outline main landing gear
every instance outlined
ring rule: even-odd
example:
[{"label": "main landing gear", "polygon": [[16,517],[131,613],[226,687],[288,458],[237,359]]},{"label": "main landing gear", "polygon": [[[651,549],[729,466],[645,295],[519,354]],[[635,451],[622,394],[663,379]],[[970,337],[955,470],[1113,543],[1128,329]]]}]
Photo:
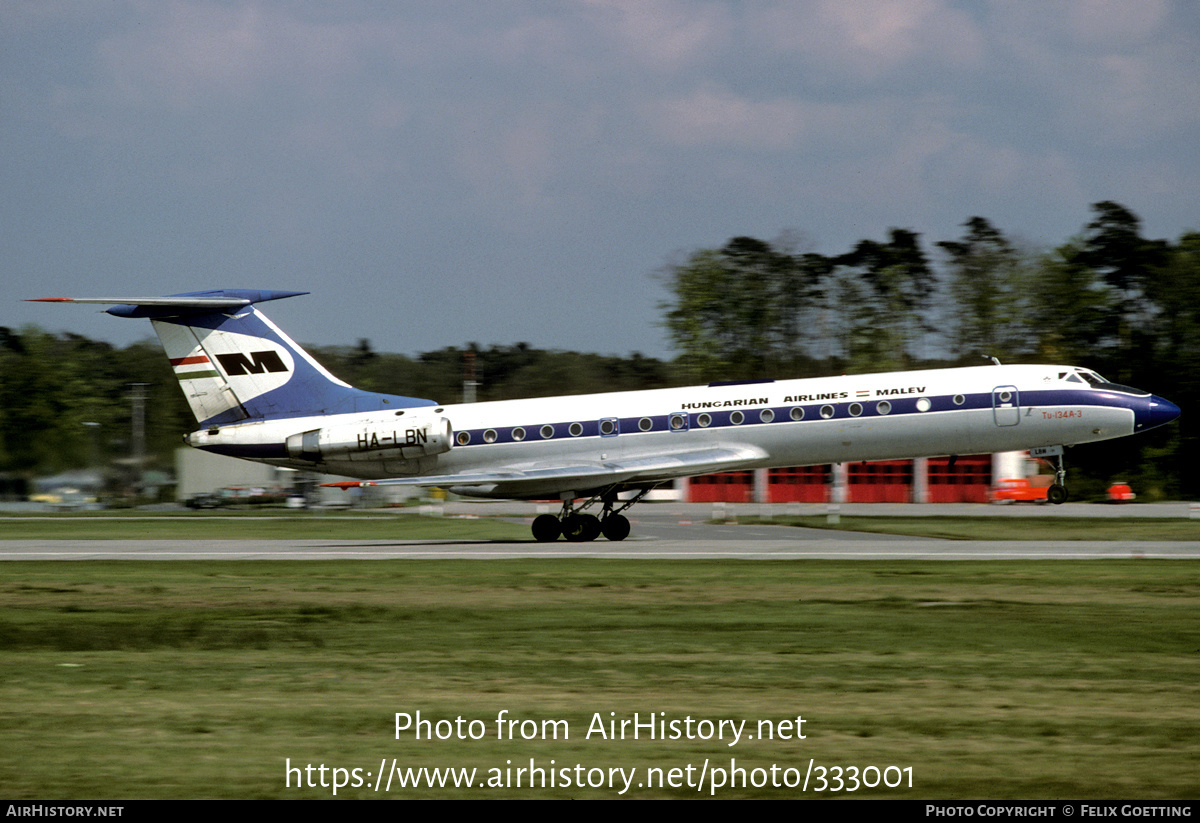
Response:
[{"label": "main landing gear", "polygon": [[[560,535],[570,542],[585,542],[594,540],[601,534],[610,541],[624,540],[630,533],[630,521],[621,513],[641,500],[651,490],[647,488],[639,491],[632,499],[621,504],[617,501],[615,489],[607,490],[588,499],[579,506],[572,506],[572,499],[564,500],[562,510],[559,515],[542,514],[535,518],[532,525],[533,536],[537,542],[554,542]],[[598,502],[603,503],[599,516],[583,511]]]}]

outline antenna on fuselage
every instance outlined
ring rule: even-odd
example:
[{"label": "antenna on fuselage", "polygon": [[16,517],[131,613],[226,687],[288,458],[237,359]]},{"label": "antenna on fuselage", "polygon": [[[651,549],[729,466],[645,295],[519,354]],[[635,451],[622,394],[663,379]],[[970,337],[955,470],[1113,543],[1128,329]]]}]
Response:
[{"label": "antenna on fuselage", "polygon": [[1000,366],[1001,364],[1000,360],[994,356],[987,355],[983,355],[984,359],[989,359],[994,365]]}]

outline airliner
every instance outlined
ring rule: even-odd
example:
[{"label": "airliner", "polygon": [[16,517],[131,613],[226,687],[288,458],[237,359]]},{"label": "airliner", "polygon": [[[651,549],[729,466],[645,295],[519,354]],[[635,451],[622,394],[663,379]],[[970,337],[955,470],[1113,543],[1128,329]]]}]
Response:
[{"label": "airliner", "polygon": [[472,498],[560,499],[561,512],[537,516],[531,527],[536,541],[623,540],[631,531],[625,512],[658,485],[683,477],[736,470],[1026,450],[1053,463],[1057,476],[1048,498],[1057,504],[1067,500],[1063,447],[1133,435],[1175,421],[1181,409],[1158,395],[1109,382],[1087,368],[1051,365],[999,365],[785,380],[730,381],[690,387],[448,405],[425,399],[361,391],[334,377],[257,309],[257,304],[308,292],[225,289],[149,298],[43,298],[35,302],[107,303],[109,314],[152,322],[200,427],[184,439],[198,449],[278,466],[359,478],[330,485],[438,487]]}]

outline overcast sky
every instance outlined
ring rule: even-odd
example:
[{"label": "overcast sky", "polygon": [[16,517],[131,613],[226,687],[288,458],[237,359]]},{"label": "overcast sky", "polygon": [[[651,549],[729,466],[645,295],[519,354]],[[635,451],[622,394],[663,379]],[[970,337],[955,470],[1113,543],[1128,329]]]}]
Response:
[{"label": "overcast sky", "polygon": [[122,345],[150,335],[149,323],[101,316],[94,309],[22,303],[24,297],[153,295],[222,287],[309,290],[313,295],[267,305],[270,316],[301,342],[337,346],[368,337],[377,350],[414,353],[472,341],[615,353],[671,354],[660,324],[663,291],[652,275],[666,263],[738,235],[801,234],[811,250],[835,255],[894,226],[921,232],[929,252],[975,214],[1030,244],[1056,244],[1083,230],[1095,201],[1115,199],[1143,218],[1145,236],[1173,239],[1200,224],[1200,3],[1185,0],[705,2],[658,0],[571,2],[269,2],[185,0],[0,0],[0,262],[4,287],[0,325],[69,330]]}]

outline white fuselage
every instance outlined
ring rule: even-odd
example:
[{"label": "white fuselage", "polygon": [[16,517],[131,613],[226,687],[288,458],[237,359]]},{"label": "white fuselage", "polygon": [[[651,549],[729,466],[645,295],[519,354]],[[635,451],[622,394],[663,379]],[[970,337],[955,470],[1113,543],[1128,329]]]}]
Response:
[{"label": "white fuselage", "polygon": [[[992,366],[757,382],[413,408],[391,411],[250,421],[193,432],[187,442],[199,448],[283,466],[369,479],[534,470],[541,466],[635,464],[639,459],[721,448],[741,455],[736,463],[722,463],[712,471],[995,452],[1098,441],[1134,434],[1157,398],[1135,390],[1117,391],[1081,379],[1082,370],[1066,366]],[[469,493],[500,497],[541,495],[561,490],[552,481],[516,488],[484,487]],[[694,460],[676,470],[660,469],[628,485],[651,485],[674,477],[705,472]]]}]

